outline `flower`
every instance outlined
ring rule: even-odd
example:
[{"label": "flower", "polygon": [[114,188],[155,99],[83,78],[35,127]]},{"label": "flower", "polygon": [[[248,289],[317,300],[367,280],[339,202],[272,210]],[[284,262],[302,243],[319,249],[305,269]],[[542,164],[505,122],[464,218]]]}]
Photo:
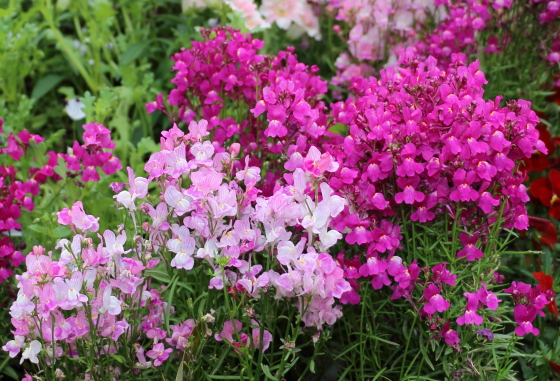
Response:
[{"label": "flower", "polygon": [[440,295],[441,290],[438,286],[434,284],[430,284],[425,288],[423,292],[426,303],[423,308],[426,313],[431,315],[437,312],[444,312],[450,307],[450,303],[446,300]]},{"label": "flower", "polygon": [[553,277],[542,272],[533,272],[533,277],[539,282],[541,289],[545,294],[550,303],[547,304],[547,308],[551,314],[555,317],[556,321],[558,318],[558,310],[556,302],[555,294],[553,290]]},{"label": "flower", "polygon": [[494,339],[494,335],[492,331],[489,329],[479,329],[481,330],[477,330],[476,333],[482,336],[488,340],[492,341]]},{"label": "flower", "polygon": [[554,218],[560,219],[560,171],[553,169],[549,171],[548,176],[539,178],[531,182],[529,189],[530,195],[540,202],[543,205],[549,209],[549,215]]},{"label": "flower", "polygon": [[172,348],[169,348],[165,349],[163,343],[158,343],[153,346],[152,350],[148,351],[146,354],[146,356],[154,360],[154,365],[156,366],[160,366],[163,362],[169,358],[169,354],[173,351]]},{"label": "flower", "polygon": [[478,233],[471,236],[466,233],[461,233],[459,238],[461,243],[464,245],[464,248],[460,250],[457,254],[457,258],[464,258],[469,261],[474,261],[483,257],[484,253],[479,249],[476,246],[480,235]]},{"label": "flower", "polygon": [[39,360],[36,356],[41,352],[42,346],[42,345],[39,341],[35,340],[34,340],[30,342],[28,347],[22,352],[22,357],[20,361],[20,365],[23,361],[27,359],[33,363],[38,364]]},{"label": "flower", "polygon": [[532,323],[535,318],[537,313],[537,309],[533,306],[518,305],[514,309],[514,317],[516,322],[519,326],[515,328],[515,333],[519,336],[524,336],[525,334],[532,333],[536,336],[540,333],[539,329],[533,327]]},{"label": "flower", "polygon": [[83,119],[87,116],[86,115],[82,110],[85,106],[79,99],[80,98],[73,98],[69,100],[68,100],[65,107],[66,112],[70,117],[71,119],[75,120],[79,120]]},{"label": "flower", "polygon": [[444,338],[445,342],[449,345],[453,346],[461,342],[458,334],[455,330],[451,329],[450,328],[450,324],[451,323],[447,322],[443,324],[440,334],[440,337]]},{"label": "flower", "polygon": [[542,245],[543,244],[552,249],[554,244],[558,243],[558,235],[557,230],[550,220],[540,218],[532,216],[529,216],[529,225],[536,228],[537,233],[537,237]]},{"label": "flower", "polygon": [[464,295],[467,299],[467,303],[465,313],[461,316],[457,318],[456,322],[460,325],[468,324],[472,324],[481,325],[483,321],[483,317],[477,314],[479,302],[479,298],[477,294],[473,293],[465,292]]}]

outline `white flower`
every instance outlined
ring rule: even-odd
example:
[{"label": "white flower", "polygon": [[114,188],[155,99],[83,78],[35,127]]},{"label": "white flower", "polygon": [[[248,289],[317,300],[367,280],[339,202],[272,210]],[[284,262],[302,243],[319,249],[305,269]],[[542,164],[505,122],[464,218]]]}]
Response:
[{"label": "white flower", "polygon": [[77,98],[73,99],[70,99],[67,103],[65,109],[68,115],[74,120],[80,120],[86,117],[85,113],[81,110],[86,106]]},{"label": "white flower", "polygon": [[34,363],[38,364],[38,360],[37,355],[41,350],[42,346],[40,342],[36,340],[33,340],[30,344],[28,348],[27,348],[23,351],[22,356],[20,363],[21,365],[25,359],[29,359],[32,363]]}]

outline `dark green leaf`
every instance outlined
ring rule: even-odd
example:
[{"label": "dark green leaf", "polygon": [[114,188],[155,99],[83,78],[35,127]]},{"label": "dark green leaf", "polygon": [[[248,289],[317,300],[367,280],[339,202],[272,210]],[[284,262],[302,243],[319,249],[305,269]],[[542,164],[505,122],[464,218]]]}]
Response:
[{"label": "dark green leaf", "polygon": [[39,99],[49,92],[64,79],[64,76],[56,75],[52,74],[43,78],[37,82],[33,89],[32,93],[31,98],[35,99]]},{"label": "dark green leaf", "polygon": [[143,41],[135,44],[129,47],[125,53],[121,56],[120,63],[124,65],[127,65],[140,56],[144,49],[149,45],[149,41]]}]

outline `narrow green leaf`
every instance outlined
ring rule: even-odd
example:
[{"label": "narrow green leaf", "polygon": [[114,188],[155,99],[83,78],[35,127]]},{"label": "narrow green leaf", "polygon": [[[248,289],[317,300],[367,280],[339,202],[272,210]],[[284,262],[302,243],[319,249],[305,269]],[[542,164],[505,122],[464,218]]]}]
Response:
[{"label": "narrow green leaf", "polygon": [[42,97],[50,91],[64,79],[64,76],[51,74],[52,75],[48,75],[37,82],[32,91],[31,99],[32,98],[36,100]]},{"label": "narrow green leaf", "polygon": [[122,364],[124,364],[126,362],[124,358],[120,355],[114,354],[110,354],[112,355],[108,355],[113,358],[118,362]]},{"label": "narrow green leaf", "polygon": [[154,269],[152,270],[148,270],[144,271],[145,274],[163,283],[164,283],[168,284],[171,280],[166,272],[159,270]]},{"label": "narrow green leaf", "polygon": [[274,381],[279,381],[279,379],[278,378],[273,376],[270,371],[269,366],[265,365],[261,363],[261,368],[266,376],[270,379]]}]

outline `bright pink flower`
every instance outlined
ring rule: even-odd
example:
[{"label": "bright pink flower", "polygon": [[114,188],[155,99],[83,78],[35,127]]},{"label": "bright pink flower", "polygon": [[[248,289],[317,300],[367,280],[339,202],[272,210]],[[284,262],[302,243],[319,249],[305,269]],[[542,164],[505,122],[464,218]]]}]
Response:
[{"label": "bright pink flower", "polygon": [[408,204],[412,204],[416,202],[422,202],[425,198],[425,194],[421,192],[416,190],[419,184],[419,179],[417,175],[413,177],[407,178],[399,177],[397,180],[397,184],[403,191],[395,194],[395,201],[400,204],[404,202],[404,203]]},{"label": "bright pink flower", "polygon": [[453,177],[454,184],[456,189],[452,191],[450,195],[450,199],[454,201],[476,201],[479,197],[478,193],[470,186],[474,181],[476,173],[472,171],[467,172],[462,169],[458,169],[455,173]]},{"label": "bright pink flower", "polygon": [[436,312],[442,312],[446,311],[451,304],[440,295],[441,290],[437,285],[431,284],[425,288],[423,292],[426,303],[423,308],[425,312],[431,315]]},{"label": "bright pink flower", "polygon": [[457,318],[457,324],[461,325],[466,324],[472,324],[481,325],[483,321],[483,317],[477,314],[479,302],[479,296],[475,293],[471,293],[465,292],[464,295],[467,299],[467,303],[465,313],[461,316]]},{"label": "bright pink flower", "polygon": [[516,322],[519,326],[515,328],[515,333],[519,336],[524,336],[525,334],[532,333],[536,336],[540,333],[539,329],[533,327],[532,323],[535,318],[537,313],[537,309],[533,306],[518,305],[514,309],[514,317]]},{"label": "bright pink flower", "polygon": [[464,247],[464,248],[460,250],[457,254],[457,258],[464,258],[469,261],[474,261],[483,257],[484,253],[479,249],[476,246],[480,235],[478,233],[471,236],[466,233],[460,233],[460,240]]},{"label": "bright pink flower", "polygon": [[489,309],[492,310],[496,310],[498,307],[498,303],[501,302],[493,292],[487,290],[486,285],[487,284],[482,283],[482,288],[477,291],[476,294],[478,295],[479,301]]}]

